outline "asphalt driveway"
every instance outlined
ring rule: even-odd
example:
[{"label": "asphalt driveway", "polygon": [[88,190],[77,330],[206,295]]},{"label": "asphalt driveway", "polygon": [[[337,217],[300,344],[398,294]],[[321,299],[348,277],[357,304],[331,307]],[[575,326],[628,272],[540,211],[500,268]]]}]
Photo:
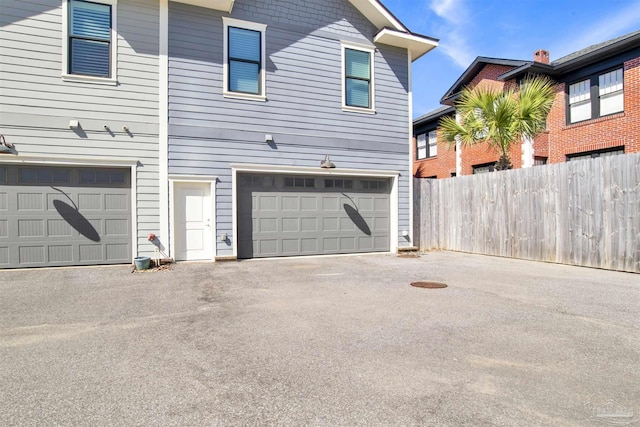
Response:
[{"label": "asphalt driveway", "polygon": [[[434,252],[415,259],[383,255],[270,260],[211,264],[178,264],[173,271],[132,274],[129,267],[0,271],[0,425],[550,425],[605,425],[612,422],[640,422],[640,275],[456,253]],[[450,285],[444,289],[417,289],[408,285],[415,280],[438,280]]]}]

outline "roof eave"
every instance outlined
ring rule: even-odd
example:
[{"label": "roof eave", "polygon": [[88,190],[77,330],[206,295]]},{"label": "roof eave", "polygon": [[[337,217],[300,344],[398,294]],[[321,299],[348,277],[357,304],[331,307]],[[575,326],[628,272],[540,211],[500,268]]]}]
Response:
[{"label": "roof eave", "polygon": [[527,61],[484,57],[478,55],[475,59],[464,72],[445,93],[445,94],[440,101],[443,105],[450,101],[454,101],[457,97],[457,93],[468,83],[470,75],[478,74],[479,70],[475,69],[481,65],[493,64],[519,67],[527,63]]},{"label": "roof eave", "polygon": [[177,2],[205,8],[212,9],[228,13],[231,13],[235,0],[171,0]]},{"label": "roof eave", "polygon": [[553,67],[557,74],[566,73],[602,60],[607,58],[634,48],[637,48],[640,42],[640,34],[621,41],[617,43],[600,48],[565,62],[558,64]]},{"label": "roof eave", "polygon": [[389,27],[399,31],[408,31],[408,29],[385,7],[377,0],[349,0],[352,5],[357,9],[371,22],[379,29]]},{"label": "roof eave", "polygon": [[455,107],[449,106],[445,109],[438,109],[424,115],[420,117],[413,121],[413,126],[418,126],[422,124],[436,120],[444,116],[455,112]]},{"label": "roof eave", "polygon": [[542,74],[551,75],[554,73],[554,69],[551,65],[542,63],[533,62],[525,64],[497,77],[499,81],[507,81],[527,73],[534,74]]},{"label": "roof eave", "polygon": [[374,37],[374,42],[406,49],[411,53],[411,60],[414,61],[438,46],[439,40],[430,37],[408,32],[402,32],[387,28],[383,28]]}]

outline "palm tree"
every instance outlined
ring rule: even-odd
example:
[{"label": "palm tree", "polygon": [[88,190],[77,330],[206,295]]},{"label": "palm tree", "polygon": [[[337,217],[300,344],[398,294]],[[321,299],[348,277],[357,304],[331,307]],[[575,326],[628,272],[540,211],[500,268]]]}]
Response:
[{"label": "palm tree", "polygon": [[522,138],[533,138],[546,128],[546,120],[554,100],[555,95],[554,82],[544,76],[528,77],[521,84],[518,90],[511,88],[501,91],[484,88],[464,89],[455,105],[460,119],[448,116],[441,119],[440,126],[444,138],[451,144],[459,141],[463,147],[485,142],[500,153],[500,158],[496,164],[496,170],[508,169],[512,167],[509,155],[510,147]]}]

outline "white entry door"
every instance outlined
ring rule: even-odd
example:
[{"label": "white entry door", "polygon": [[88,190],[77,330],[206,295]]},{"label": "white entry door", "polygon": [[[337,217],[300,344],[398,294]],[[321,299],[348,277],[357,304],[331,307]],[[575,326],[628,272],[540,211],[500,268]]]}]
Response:
[{"label": "white entry door", "polygon": [[174,198],[175,230],[174,234],[175,238],[176,260],[213,260],[213,247],[214,233],[213,235],[211,192],[210,183],[176,183]]}]

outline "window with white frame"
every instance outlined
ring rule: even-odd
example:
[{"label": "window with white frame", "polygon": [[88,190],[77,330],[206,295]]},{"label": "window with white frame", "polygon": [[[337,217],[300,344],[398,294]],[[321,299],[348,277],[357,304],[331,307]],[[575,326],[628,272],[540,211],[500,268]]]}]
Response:
[{"label": "window with white frame", "polygon": [[623,72],[622,68],[603,74],[599,76],[600,115],[602,116],[619,112],[624,110]]},{"label": "window with white frame", "polygon": [[590,80],[588,79],[569,85],[569,99],[570,123],[573,123],[590,119],[591,115]]},{"label": "window with white frame", "polygon": [[427,156],[426,140],[427,135],[424,133],[420,134],[419,133],[416,137],[417,159],[425,159]]},{"label": "window with white frame", "polygon": [[374,69],[373,65],[374,49],[356,46],[347,44],[343,44],[342,48],[343,68],[343,109],[353,111],[374,111]]},{"label": "window with white frame", "polygon": [[429,132],[428,137],[428,151],[427,156],[429,157],[433,157],[437,156],[437,134],[436,130],[434,130]]},{"label": "window with white frame", "polygon": [[418,160],[437,156],[437,134],[436,129],[427,133],[418,134],[416,137],[416,151]]},{"label": "window with white frame", "polygon": [[63,77],[73,80],[91,79],[100,80],[115,80],[116,28],[116,10],[117,0],[96,0],[92,1],[80,0],[64,0],[63,5],[65,20],[64,26],[65,34],[63,70]]},{"label": "window with white frame", "polygon": [[266,100],[265,86],[266,82],[265,69],[265,41],[266,25],[260,24],[223,17],[224,27],[224,95],[230,97],[261,100]]}]

